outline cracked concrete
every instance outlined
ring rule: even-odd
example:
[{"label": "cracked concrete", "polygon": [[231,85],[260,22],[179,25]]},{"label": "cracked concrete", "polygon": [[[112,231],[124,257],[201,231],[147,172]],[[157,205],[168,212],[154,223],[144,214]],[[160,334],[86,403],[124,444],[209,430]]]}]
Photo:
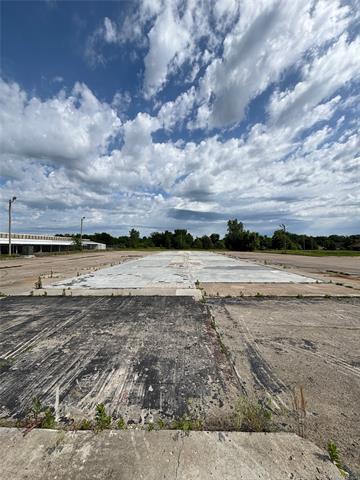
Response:
[{"label": "cracked concrete", "polygon": [[119,265],[104,269],[52,284],[48,288],[49,293],[53,289],[73,289],[78,290],[85,289],[89,294],[93,290],[104,289],[157,289],[160,293],[161,289],[190,289],[195,292],[198,281],[202,283],[208,282],[213,283],[223,282],[228,283],[240,282],[245,283],[293,283],[297,284],[316,283],[315,279],[297,274],[286,272],[280,269],[258,265],[252,262],[239,260],[222,255],[206,252],[168,251],[142,258]]},{"label": "cracked concrete", "polygon": [[0,460],[3,478],[14,480],[54,480],[88,480],[96,478],[98,480],[160,480],[207,480],[211,478],[233,480],[341,480],[338,470],[330,461],[327,455],[312,443],[293,434],[281,433],[272,434],[235,432],[191,432],[187,434],[174,431],[105,431],[100,434],[89,432],[60,432],[48,430],[34,430],[24,437],[20,431],[3,428],[0,432]]}]

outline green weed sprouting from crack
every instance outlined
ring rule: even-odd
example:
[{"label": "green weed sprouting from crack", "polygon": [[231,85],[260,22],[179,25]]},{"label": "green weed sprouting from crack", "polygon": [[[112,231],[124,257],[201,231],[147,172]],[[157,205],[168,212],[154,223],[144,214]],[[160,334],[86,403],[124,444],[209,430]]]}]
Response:
[{"label": "green weed sprouting from crack", "polygon": [[44,412],[44,417],[41,423],[41,428],[49,429],[53,429],[55,427],[56,423],[55,417],[53,411],[51,407],[47,407]]},{"label": "green weed sprouting from crack", "polygon": [[166,429],[167,425],[167,423],[161,418],[159,418],[157,422],[158,428],[161,430]]},{"label": "green weed sprouting from crack", "polygon": [[116,424],[117,428],[121,430],[125,430],[127,428],[126,423],[123,417],[120,417],[117,422]]},{"label": "green weed sprouting from crack", "polygon": [[271,412],[259,403],[254,401],[244,395],[237,400],[234,410],[233,422],[235,429],[239,431],[256,432],[268,432],[272,431]]},{"label": "green weed sprouting from crack", "polygon": [[98,430],[102,430],[106,429],[110,427],[112,421],[112,417],[109,415],[107,415],[105,407],[103,403],[101,403],[96,406],[95,421],[97,431]]},{"label": "green weed sprouting from crack", "polygon": [[190,416],[184,415],[183,417],[174,420],[171,425],[171,429],[180,430],[184,431],[185,432],[194,431],[192,430],[200,431],[204,429],[204,423],[202,419],[198,418],[194,418]]},{"label": "green weed sprouting from crack", "polygon": [[329,455],[331,461],[338,469],[340,473],[343,477],[347,477],[349,475],[348,474],[344,469],[343,465],[340,459],[340,456],[338,451],[337,446],[334,442],[330,440],[328,443],[327,447],[327,451]]},{"label": "green weed sprouting from crack", "polygon": [[80,430],[92,430],[93,428],[93,424],[90,420],[86,419],[82,419],[78,425],[77,424],[77,429]]}]

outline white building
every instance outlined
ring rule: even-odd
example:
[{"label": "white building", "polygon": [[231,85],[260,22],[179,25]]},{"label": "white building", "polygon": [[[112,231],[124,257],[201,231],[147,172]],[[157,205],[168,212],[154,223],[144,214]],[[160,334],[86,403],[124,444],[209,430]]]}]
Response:
[{"label": "white building", "polygon": [[[45,235],[23,234],[12,233],[11,236],[12,254],[29,254],[47,252],[58,252],[70,250],[73,248],[73,237],[66,237],[51,235]],[[83,237],[82,242],[83,249],[92,250],[106,250],[106,244],[91,241]],[[0,233],[0,254],[8,254],[9,237],[7,233]]]}]

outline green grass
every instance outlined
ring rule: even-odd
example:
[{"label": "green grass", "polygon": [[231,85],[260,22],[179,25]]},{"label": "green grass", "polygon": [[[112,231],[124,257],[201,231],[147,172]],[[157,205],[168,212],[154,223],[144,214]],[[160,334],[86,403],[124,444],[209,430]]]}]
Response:
[{"label": "green grass", "polygon": [[261,253],[273,253],[293,255],[313,256],[317,257],[332,256],[360,256],[360,251],[344,250],[287,250],[286,253],[280,250],[262,250],[256,252]]}]

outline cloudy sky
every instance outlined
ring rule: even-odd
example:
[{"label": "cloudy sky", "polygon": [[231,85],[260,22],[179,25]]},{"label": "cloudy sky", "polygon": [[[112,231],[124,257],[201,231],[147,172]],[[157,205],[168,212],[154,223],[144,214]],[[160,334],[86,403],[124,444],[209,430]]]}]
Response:
[{"label": "cloudy sky", "polygon": [[14,206],[14,231],[51,232],[78,231],[81,216],[86,216],[85,232],[104,231],[121,234],[133,227],[148,235],[151,231],[183,227],[195,234],[225,232],[226,219],[236,217],[250,228],[268,234],[284,222],[292,232],[317,234],[360,233],[360,106],[360,5],[358,1],[316,0],[202,0],[84,1],[2,1],[0,103],[1,181],[0,231],[7,230],[7,200],[15,194],[18,198]]}]

